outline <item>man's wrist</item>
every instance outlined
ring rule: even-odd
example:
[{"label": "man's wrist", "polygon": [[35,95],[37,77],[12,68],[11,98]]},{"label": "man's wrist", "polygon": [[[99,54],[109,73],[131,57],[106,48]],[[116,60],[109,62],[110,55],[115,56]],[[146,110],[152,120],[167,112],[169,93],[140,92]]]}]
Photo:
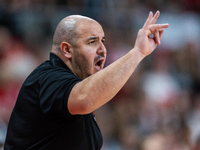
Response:
[{"label": "man's wrist", "polygon": [[133,52],[134,57],[135,57],[140,61],[142,60],[147,56],[142,53],[141,52],[138,47],[135,46],[131,51]]}]

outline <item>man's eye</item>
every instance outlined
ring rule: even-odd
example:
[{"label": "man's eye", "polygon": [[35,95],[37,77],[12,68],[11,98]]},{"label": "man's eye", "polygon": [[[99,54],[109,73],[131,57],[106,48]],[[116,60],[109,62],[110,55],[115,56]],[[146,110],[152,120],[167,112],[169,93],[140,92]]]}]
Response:
[{"label": "man's eye", "polygon": [[89,44],[94,44],[96,42],[94,41],[90,41]]}]

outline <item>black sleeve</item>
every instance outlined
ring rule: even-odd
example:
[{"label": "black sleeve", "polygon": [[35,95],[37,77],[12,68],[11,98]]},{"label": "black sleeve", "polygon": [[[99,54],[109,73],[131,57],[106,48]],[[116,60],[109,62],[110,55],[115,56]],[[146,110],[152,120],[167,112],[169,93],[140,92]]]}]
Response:
[{"label": "black sleeve", "polygon": [[75,84],[81,81],[81,79],[80,79],[70,72],[64,71],[54,71],[56,72],[48,73],[46,76],[41,82],[41,84],[39,96],[41,109],[44,114],[49,118],[56,119],[61,118],[65,118],[71,116],[70,112],[69,114],[67,103],[68,103],[68,98],[71,91]]}]

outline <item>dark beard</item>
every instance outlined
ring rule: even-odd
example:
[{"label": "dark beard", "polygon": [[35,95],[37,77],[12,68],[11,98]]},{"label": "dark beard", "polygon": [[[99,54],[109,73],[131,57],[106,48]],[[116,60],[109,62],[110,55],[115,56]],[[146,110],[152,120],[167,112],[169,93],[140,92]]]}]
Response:
[{"label": "dark beard", "polygon": [[90,64],[86,61],[87,60],[82,57],[82,55],[81,57],[77,51],[74,52],[75,58],[73,62],[72,61],[72,66],[75,72],[75,73],[79,78],[84,79],[90,76],[92,74],[90,73],[89,72],[90,69],[92,67],[88,65]]}]

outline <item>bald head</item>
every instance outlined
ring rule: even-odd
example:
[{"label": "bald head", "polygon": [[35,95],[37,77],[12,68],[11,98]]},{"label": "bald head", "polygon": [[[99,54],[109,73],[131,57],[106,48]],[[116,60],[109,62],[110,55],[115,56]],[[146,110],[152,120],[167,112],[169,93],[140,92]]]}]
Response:
[{"label": "bald head", "polygon": [[84,16],[78,15],[71,15],[61,20],[57,26],[54,35],[53,40],[53,44],[52,48],[55,52],[55,50],[59,50],[59,47],[62,42],[67,42],[72,45],[73,45],[77,44],[75,42],[77,38],[78,34],[77,31],[77,27],[79,23],[78,22],[85,20],[92,20],[96,22],[96,21],[90,18]]}]

